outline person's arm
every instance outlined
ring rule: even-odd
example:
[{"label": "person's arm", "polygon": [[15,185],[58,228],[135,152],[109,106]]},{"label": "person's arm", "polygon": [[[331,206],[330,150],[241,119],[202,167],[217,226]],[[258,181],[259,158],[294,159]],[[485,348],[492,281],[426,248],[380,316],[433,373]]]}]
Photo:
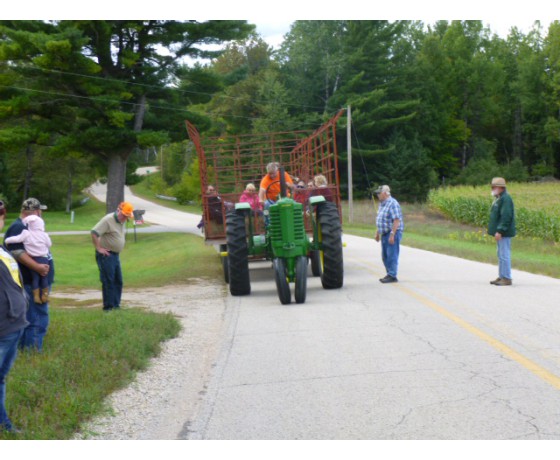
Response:
[{"label": "person's arm", "polygon": [[101,246],[99,235],[93,231],[91,232],[92,242],[97,252],[105,256],[107,256],[111,253],[105,248]]},{"label": "person's arm", "polygon": [[47,276],[47,275],[51,267],[47,264],[40,264],[35,261],[30,255],[23,251],[12,252],[12,254],[17,261],[17,262],[38,273],[42,276]]},{"label": "person's arm", "polygon": [[266,197],[265,196],[266,190],[260,187],[258,197],[259,198],[259,202],[264,203],[266,201]]},{"label": "person's arm", "polygon": [[24,243],[27,238],[29,234],[28,230],[23,230],[19,235],[11,236],[7,238],[5,238],[4,242],[7,246],[8,245],[16,243]]},{"label": "person's arm", "polygon": [[513,203],[510,198],[503,201],[500,211],[500,216],[497,227],[495,238],[497,241],[501,239],[504,233],[507,233],[513,221],[514,212],[513,211]]},{"label": "person's arm", "polygon": [[399,218],[395,218],[393,221],[392,229],[390,233],[389,239],[389,243],[392,244],[394,243],[394,237],[396,232],[397,232],[400,227],[400,220]]},{"label": "person's arm", "polygon": [[292,178],[291,177],[288,173],[285,172],[285,178],[286,186],[292,190],[293,191],[296,187],[296,186],[293,182]]}]

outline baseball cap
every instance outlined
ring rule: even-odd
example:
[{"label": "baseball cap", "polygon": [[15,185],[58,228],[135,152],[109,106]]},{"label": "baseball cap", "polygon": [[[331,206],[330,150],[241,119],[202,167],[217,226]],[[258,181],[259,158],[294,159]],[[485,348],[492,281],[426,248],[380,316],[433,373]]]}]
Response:
[{"label": "baseball cap", "polygon": [[24,200],[22,204],[22,210],[29,211],[44,210],[48,209],[46,205],[41,204],[39,200],[35,198],[27,198],[29,199]]},{"label": "baseball cap", "polygon": [[123,202],[119,204],[119,209],[123,215],[127,216],[128,218],[132,218],[133,216],[133,211],[134,209],[131,203],[127,202]]},{"label": "baseball cap", "polygon": [[375,194],[379,194],[384,192],[389,193],[390,193],[390,187],[387,185],[381,185],[375,190]]}]

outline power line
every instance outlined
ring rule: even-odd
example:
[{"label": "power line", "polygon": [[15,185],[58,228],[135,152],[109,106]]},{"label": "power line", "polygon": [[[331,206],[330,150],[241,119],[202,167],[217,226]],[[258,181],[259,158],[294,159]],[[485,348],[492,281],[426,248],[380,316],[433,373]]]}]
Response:
[{"label": "power line", "polygon": [[[44,94],[51,96],[82,99],[98,102],[134,106],[140,105],[138,103],[134,102],[97,97],[51,91],[41,90],[10,85],[4,85],[0,84],[0,87],[22,91]],[[193,114],[189,110],[167,105],[161,105],[149,103],[148,105],[150,109],[167,110],[169,111],[182,112],[186,114]],[[230,118],[245,119],[253,121],[262,120],[268,120],[268,118],[262,117],[253,117],[238,115],[228,114],[227,117]],[[220,116],[220,114],[211,111],[207,111],[208,115]],[[50,101],[45,101],[37,104],[44,104],[56,101],[60,99],[54,99]],[[315,124],[307,123],[306,125],[311,128],[316,126]]]},{"label": "power line", "polygon": [[[196,95],[202,95],[212,97],[217,97],[235,100],[243,100],[243,98],[224,94],[219,94],[200,91],[186,90],[170,87],[163,87],[156,85],[121,80],[109,77],[101,77],[93,75],[88,75],[72,72],[63,71],[55,69],[46,69],[35,66],[26,66],[26,68],[38,70],[44,72],[50,72],[64,75],[68,75],[98,80],[106,82],[114,82],[122,84],[144,87],[160,90],[164,89],[180,93]],[[318,107],[300,104],[288,103],[280,103],[279,106],[293,107],[316,110],[323,110],[324,107]]]}]

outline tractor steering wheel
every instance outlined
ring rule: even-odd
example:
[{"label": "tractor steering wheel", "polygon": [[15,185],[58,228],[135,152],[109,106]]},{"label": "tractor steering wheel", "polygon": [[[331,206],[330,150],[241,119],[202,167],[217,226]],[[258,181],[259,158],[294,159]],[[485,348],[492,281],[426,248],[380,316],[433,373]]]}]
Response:
[{"label": "tractor steering wheel", "polygon": [[266,189],[265,193],[265,197],[267,201],[275,201],[277,200],[272,200],[268,195],[269,190],[271,187],[273,185],[280,182],[280,180],[276,180],[276,181],[271,182]]}]

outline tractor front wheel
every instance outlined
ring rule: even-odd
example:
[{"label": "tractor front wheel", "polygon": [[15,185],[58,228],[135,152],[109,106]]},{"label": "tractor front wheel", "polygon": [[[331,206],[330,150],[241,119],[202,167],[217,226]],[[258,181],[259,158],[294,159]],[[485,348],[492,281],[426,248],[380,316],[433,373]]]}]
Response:
[{"label": "tractor front wheel", "polygon": [[282,304],[290,304],[291,300],[291,294],[289,285],[287,277],[287,273],[285,260],[280,258],[276,258],[273,262],[273,268],[274,268],[276,284],[279,298]]},{"label": "tractor front wheel", "polygon": [[307,257],[301,256],[296,259],[295,272],[295,299],[296,303],[304,303],[306,299],[307,275],[307,268],[308,262]]}]

